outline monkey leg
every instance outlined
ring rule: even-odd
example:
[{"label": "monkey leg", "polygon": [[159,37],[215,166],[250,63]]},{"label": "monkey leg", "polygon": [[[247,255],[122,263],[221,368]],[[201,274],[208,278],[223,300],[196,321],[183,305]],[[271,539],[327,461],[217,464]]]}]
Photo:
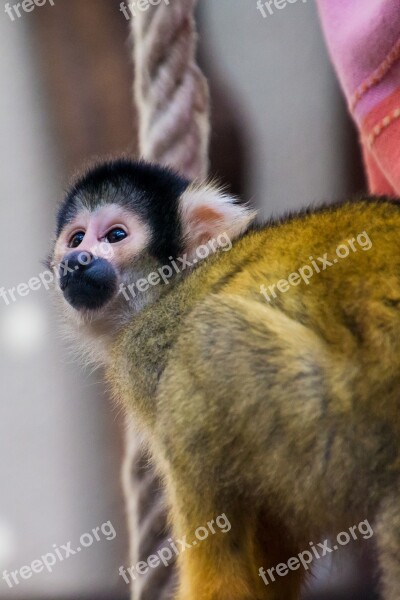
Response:
[{"label": "monkey leg", "polygon": [[377,528],[377,537],[379,553],[379,559],[382,576],[383,588],[383,596],[384,600],[398,600],[400,596],[400,491],[385,502],[378,521]]},{"label": "monkey leg", "polygon": [[[295,556],[298,551],[283,528],[264,519],[254,519],[248,507],[243,507],[229,522],[232,529],[224,532],[215,527],[215,532],[202,541],[193,540],[193,528],[185,539],[192,544],[179,556],[180,584],[177,600],[298,600],[300,596],[300,588],[304,578],[304,572],[300,570],[291,571],[286,567],[286,575],[278,576],[273,568],[279,565],[283,568],[290,557]],[[232,515],[232,509],[228,512]]]},{"label": "monkey leg", "polygon": [[[314,447],[308,449],[308,440],[314,440],[314,422],[320,395],[319,388],[309,397],[316,386],[317,369],[314,365],[321,352],[313,334],[287,317],[254,302],[244,306],[235,298],[209,300],[180,346],[175,347],[175,360],[160,383],[157,420],[154,438],[154,453],[163,469],[172,510],[174,533],[178,538],[185,535],[189,541],[197,527],[205,525],[210,518],[225,513],[233,525],[225,535],[218,532],[180,554],[179,600],[298,600],[304,569],[290,570],[288,561],[307,546],[309,522],[304,523],[305,532],[294,529],[296,544],[292,540],[280,498],[290,507],[294,496],[300,496],[302,485],[301,474],[313,463]],[[303,463],[293,459],[293,448],[285,443],[286,435],[275,436],[274,418],[279,415],[278,424],[290,420],[292,431],[305,412],[311,416],[306,436],[301,429],[296,438],[301,448],[305,443],[308,451],[300,457]],[[285,369],[292,386],[285,385],[281,394],[280,374]],[[299,403],[299,373],[304,376],[304,402]],[[303,512],[307,513],[309,502],[302,499]],[[224,332],[220,332],[217,322],[224,323]],[[210,347],[216,359],[209,361]],[[282,412],[282,405],[287,406],[287,417]],[[289,465],[293,475],[288,479]]]}]

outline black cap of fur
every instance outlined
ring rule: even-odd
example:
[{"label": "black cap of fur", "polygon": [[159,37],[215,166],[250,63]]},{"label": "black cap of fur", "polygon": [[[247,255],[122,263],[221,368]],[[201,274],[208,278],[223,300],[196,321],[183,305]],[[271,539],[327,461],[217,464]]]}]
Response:
[{"label": "black cap of fur", "polygon": [[179,256],[182,252],[182,230],[179,212],[179,198],[190,183],[171,170],[141,161],[137,162],[126,159],[120,159],[100,164],[90,169],[73,184],[59,210],[57,218],[57,237],[64,226],[74,218],[78,211],[82,200],[91,210],[104,203],[116,203],[136,213],[144,222],[150,226],[152,233],[149,251],[154,257],[163,262],[168,261],[169,256]]}]

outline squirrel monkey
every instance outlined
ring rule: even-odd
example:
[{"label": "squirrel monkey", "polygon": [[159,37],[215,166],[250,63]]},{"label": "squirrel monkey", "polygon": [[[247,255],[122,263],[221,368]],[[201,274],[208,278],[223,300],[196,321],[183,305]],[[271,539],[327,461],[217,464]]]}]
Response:
[{"label": "squirrel monkey", "polygon": [[274,567],[310,548],[311,544],[367,519],[373,525],[380,558],[383,599],[400,599],[400,207],[384,199],[366,198],[294,214],[263,226],[253,225],[255,213],[214,186],[190,183],[166,168],[122,159],[95,166],[72,185],[58,213],[56,239],[50,261],[60,267],[56,293],[71,331],[91,359],[103,364],[115,397],[133,412],[165,483],[175,536],[192,537],[197,527],[224,512],[233,526],[227,535],[214,535],[179,556],[179,600],[296,600],[307,571],[294,565],[266,582],[260,567]]}]

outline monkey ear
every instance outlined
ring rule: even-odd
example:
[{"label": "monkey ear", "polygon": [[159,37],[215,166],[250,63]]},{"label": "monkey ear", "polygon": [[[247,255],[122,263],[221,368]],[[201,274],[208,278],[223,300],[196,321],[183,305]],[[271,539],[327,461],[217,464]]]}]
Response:
[{"label": "monkey ear", "polygon": [[257,211],[250,209],[247,205],[238,203],[236,199],[222,190],[215,187],[211,184],[205,185],[191,184],[180,197],[180,211],[182,220],[185,249],[189,256],[195,253],[197,247],[223,234],[227,235],[231,241],[246,231],[257,215]]}]

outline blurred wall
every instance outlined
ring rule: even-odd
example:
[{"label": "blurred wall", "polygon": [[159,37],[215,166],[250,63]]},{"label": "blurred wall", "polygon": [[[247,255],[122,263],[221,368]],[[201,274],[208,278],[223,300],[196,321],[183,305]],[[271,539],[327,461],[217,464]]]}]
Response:
[{"label": "blurred wall", "polygon": [[[264,217],[315,202],[334,200],[360,189],[363,185],[360,162],[354,131],[327,55],[314,2],[287,4],[286,8],[264,18],[257,9],[256,0],[204,0],[200,5],[203,11],[201,47],[204,63],[221,86],[227,85],[245,138],[247,153],[247,193],[261,209]],[[237,148],[233,146],[230,151],[233,155]]]}]

